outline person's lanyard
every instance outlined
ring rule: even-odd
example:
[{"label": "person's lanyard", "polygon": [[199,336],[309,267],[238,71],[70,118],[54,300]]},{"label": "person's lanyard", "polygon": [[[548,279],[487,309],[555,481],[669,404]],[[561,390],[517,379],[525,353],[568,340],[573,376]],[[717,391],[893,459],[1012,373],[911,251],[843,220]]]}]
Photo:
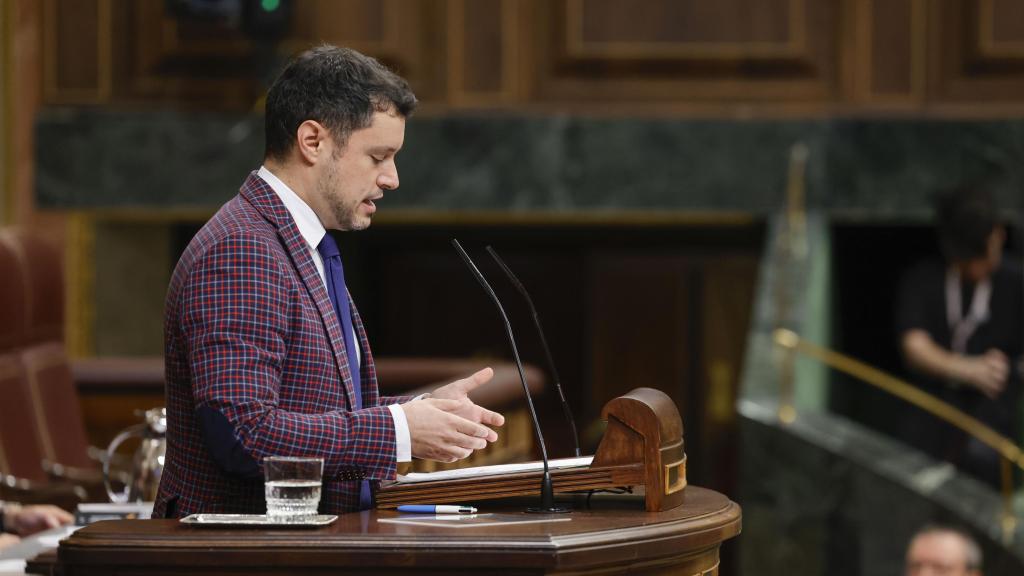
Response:
[{"label": "person's lanyard", "polygon": [[973,293],[967,316],[963,317],[962,304],[961,283],[959,271],[954,268],[949,268],[946,273],[945,286],[947,320],[952,337],[951,346],[952,351],[961,355],[966,354],[968,340],[980,325],[988,320],[991,294],[991,280],[987,278],[978,283]]}]

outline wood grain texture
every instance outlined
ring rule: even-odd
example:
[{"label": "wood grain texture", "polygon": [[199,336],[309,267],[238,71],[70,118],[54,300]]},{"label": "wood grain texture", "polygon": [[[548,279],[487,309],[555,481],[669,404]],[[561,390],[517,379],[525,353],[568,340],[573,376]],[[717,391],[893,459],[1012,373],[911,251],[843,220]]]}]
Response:
[{"label": "wood grain texture", "polygon": [[697,487],[689,487],[684,505],[669,511],[656,513],[643,512],[641,501],[616,499],[606,505],[598,498],[593,509],[573,511],[568,521],[457,529],[376,522],[380,519],[399,516],[393,511],[375,511],[342,515],[332,526],[309,530],[257,530],[189,527],[172,520],[102,522],[88,526],[64,541],[58,551],[59,567],[66,576],[105,574],[279,574],[306,573],[359,574],[441,574],[459,570],[493,574],[623,573],[640,574],[713,574],[718,565],[719,543],[740,533],[740,507],[719,493]]},{"label": "wood grain texture", "polygon": [[712,115],[724,112],[802,114],[879,109],[957,111],[966,103],[999,103],[1001,113],[1024,99],[1024,7],[1012,0],[864,0],[721,0],[655,0],[634,4],[605,0],[294,0],[290,25],[276,47],[262,46],[239,29],[222,23],[184,19],[168,13],[162,0],[45,0],[41,5],[44,97],[47,104],[141,104],[235,111],[258,110],[267,81],[285,58],[320,42],[350,46],[380,59],[406,77],[429,112],[496,108]]},{"label": "wood grain texture", "polygon": [[[660,511],[679,506],[683,501],[682,488],[686,486],[685,466],[686,456],[683,450],[682,421],[672,400],[663,392],[649,388],[638,388],[607,403],[601,417],[608,422],[608,427],[590,465],[586,467],[550,471],[554,493],[563,493],[626,487],[644,487],[645,509],[649,512]],[[501,498],[540,495],[542,471],[538,471],[413,483],[397,483],[382,487],[376,495],[377,507],[388,508],[406,504],[418,504],[483,501]]]}]

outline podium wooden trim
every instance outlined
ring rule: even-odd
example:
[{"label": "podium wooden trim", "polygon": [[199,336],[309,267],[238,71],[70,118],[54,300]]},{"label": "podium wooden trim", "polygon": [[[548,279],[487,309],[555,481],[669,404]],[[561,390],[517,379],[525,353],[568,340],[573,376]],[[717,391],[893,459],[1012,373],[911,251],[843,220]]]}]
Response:
[{"label": "podium wooden trim", "polygon": [[[720,543],[740,533],[741,515],[739,506],[721,494],[695,486],[686,487],[683,505],[661,512],[645,512],[643,496],[595,498],[593,508],[556,516],[569,521],[484,527],[449,528],[376,522],[380,519],[400,516],[392,510],[375,510],[342,515],[332,526],[312,529],[229,529],[183,525],[173,520],[123,520],[99,522],[79,530],[60,544],[55,570],[65,576],[188,574],[194,576],[221,574],[396,574],[426,576],[456,572],[471,574],[671,574],[710,576],[717,574]],[[509,509],[501,512],[537,519],[535,515]],[[37,561],[30,567],[46,571],[45,564]]]},{"label": "podium wooden trim", "polygon": [[[645,490],[645,509],[650,512],[666,510],[681,505],[686,484],[686,459],[681,418],[672,400],[663,392],[649,388],[637,388],[625,395],[613,399],[604,406],[601,418],[609,423],[590,465],[586,467],[550,470],[554,493],[561,493],[643,486]],[[398,483],[384,486],[375,494],[378,508],[393,508],[405,504],[436,504],[539,495],[542,471],[410,483]]]}]

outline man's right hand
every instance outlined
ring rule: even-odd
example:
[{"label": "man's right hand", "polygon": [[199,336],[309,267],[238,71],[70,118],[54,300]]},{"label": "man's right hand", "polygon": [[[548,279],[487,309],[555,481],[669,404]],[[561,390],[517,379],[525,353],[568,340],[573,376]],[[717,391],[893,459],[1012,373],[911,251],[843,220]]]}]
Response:
[{"label": "man's right hand", "polygon": [[407,419],[411,440],[411,451],[413,457],[444,462],[453,462],[469,456],[474,450],[485,448],[488,441],[494,442],[498,435],[490,428],[452,413],[462,406],[460,402],[456,400],[426,398],[411,401],[401,405]]},{"label": "man's right hand", "polygon": [[962,379],[976,388],[986,396],[993,399],[999,396],[1005,388],[1009,375],[1009,361],[1005,354],[997,349],[990,349],[983,355],[964,357],[964,372]]}]

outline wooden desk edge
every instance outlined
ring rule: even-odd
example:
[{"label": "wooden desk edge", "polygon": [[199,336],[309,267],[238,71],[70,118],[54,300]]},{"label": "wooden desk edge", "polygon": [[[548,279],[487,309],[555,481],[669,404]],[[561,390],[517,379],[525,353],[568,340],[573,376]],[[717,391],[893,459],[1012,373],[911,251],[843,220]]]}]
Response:
[{"label": "wooden desk edge", "polygon": [[[159,564],[165,568],[181,567],[183,571],[203,573],[202,567],[222,567],[229,563],[253,569],[270,564],[281,566],[273,558],[286,553],[296,567],[311,569],[338,565],[340,558],[349,567],[411,568],[428,565],[438,569],[472,566],[479,569],[518,566],[549,570],[586,569],[601,566],[624,566],[640,561],[654,565],[699,559],[703,566],[716,561],[720,543],[741,533],[741,507],[723,496],[717,495],[723,504],[700,515],[630,526],[564,534],[469,534],[457,531],[410,534],[349,534],[332,532],[331,528],[271,532],[193,528],[169,534],[114,529],[119,520],[75,533],[62,543],[58,551],[59,563],[84,569],[111,566],[115,560],[136,567]],[[175,521],[155,520],[167,527]],[[241,532],[259,536],[252,538],[240,537]],[[636,514],[650,517],[648,513],[640,511]]]}]

